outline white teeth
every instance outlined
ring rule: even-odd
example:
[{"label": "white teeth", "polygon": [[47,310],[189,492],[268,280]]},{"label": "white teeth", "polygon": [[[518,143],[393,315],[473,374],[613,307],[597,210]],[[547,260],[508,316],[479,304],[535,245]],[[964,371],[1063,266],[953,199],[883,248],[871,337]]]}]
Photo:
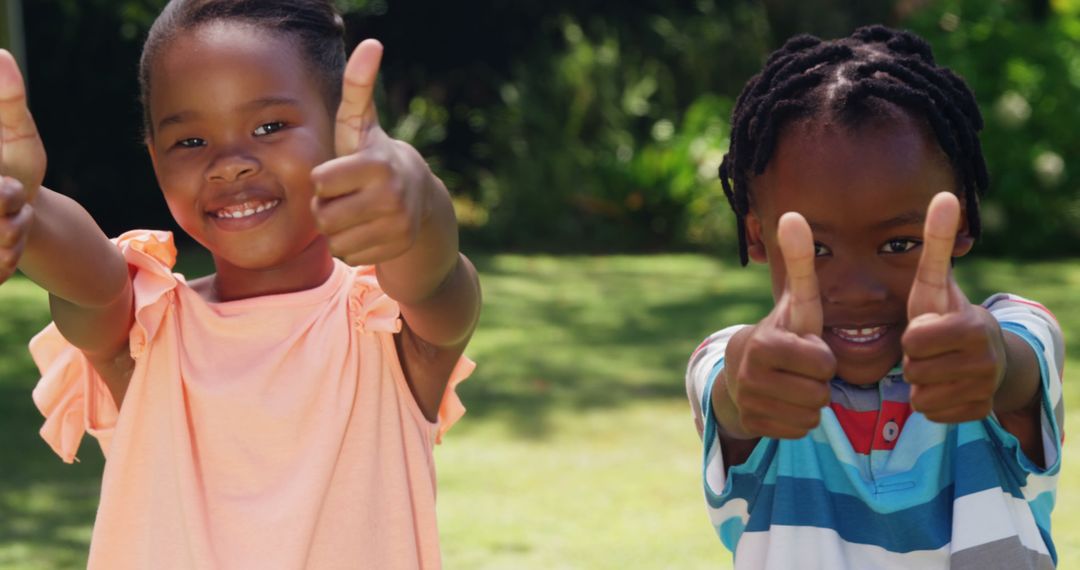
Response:
[{"label": "white teeth", "polygon": [[830,329],[835,335],[845,340],[858,343],[866,343],[871,342],[880,338],[884,335],[888,327],[884,326],[870,327],[851,329],[834,327]]},{"label": "white teeth", "polygon": [[220,218],[241,219],[265,211],[277,206],[281,200],[273,200],[269,202],[248,202],[234,206],[223,208],[215,212],[214,216]]}]

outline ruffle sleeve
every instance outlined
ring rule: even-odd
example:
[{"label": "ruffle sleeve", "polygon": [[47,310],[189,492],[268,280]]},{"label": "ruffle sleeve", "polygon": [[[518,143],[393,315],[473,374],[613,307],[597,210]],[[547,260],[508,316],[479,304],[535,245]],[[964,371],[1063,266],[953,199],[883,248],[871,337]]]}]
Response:
[{"label": "ruffle sleeve", "polygon": [[[40,434],[55,452],[67,463],[74,462],[84,433],[88,433],[98,440],[103,452],[107,454],[119,412],[107,387],[83,353],[64,338],[53,322],[31,340],[29,347],[30,353],[42,376],[33,392],[33,401],[45,418]],[[171,271],[176,259],[176,252],[171,233],[141,230],[129,231],[114,240],[132,271],[136,319],[130,334],[131,355],[137,359],[145,352],[147,344],[156,332],[167,305],[167,297],[177,283]]]},{"label": "ruffle sleeve", "polygon": [[456,392],[457,386],[471,375],[475,368],[475,363],[467,357],[462,355],[453,370],[445,390],[438,415],[438,428],[436,434],[436,443],[441,443],[442,437],[465,413],[466,409]]},{"label": "ruffle sleeve", "polygon": [[[363,267],[357,269],[352,293],[349,298],[349,308],[354,320],[354,325],[358,331],[368,334],[382,332],[395,334],[401,331],[402,325],[399,304],[383,292],[379,286],[374,267]],[[435,442],[441,444],[442,437],[465,413],[466,409],[456,391],[459,384],[469,377],[475,368],[475,363],[463,354],[452,371],[443,395],[436,424]]]}]

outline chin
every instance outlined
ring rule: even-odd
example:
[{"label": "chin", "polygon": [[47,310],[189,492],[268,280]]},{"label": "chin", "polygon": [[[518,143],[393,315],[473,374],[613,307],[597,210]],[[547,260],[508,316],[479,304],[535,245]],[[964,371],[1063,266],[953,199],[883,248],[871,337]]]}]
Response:
[{"label": "chin", "polygon": [[849,384],[861,386],[874,384],[884,378],[899,360],[890,360],[888,362],[878,363],[849,363],[839,362],[837,369],[837,376]]}]

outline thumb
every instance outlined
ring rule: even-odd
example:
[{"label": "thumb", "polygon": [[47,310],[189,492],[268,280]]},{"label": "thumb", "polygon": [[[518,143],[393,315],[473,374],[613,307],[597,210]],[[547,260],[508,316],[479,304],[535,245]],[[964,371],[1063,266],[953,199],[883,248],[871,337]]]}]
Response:
[{"label": "thumb", "polygon": [[928,208],[924,229],[924,234],[921,255],[912,287],[909,294],[908,309],[909,322],[919,315],[929,313],[943,314],[949,311],[951,295],[954,289],[951,274],[951,258],[959,225],[960,209],[957,197],[949,192],[941,192],[934,196]]},{"label": "thumb", "polygon": [[21,181],[26,191],[32,195],[40,185],[44,176],[46,157],[36,126],[27,106],[26,92],[22,75],[14,58],[8,51],[0,49],[0,174],[15,177]]},{"label": "thumb", "polygon": [[344,72],[342,94],[342,100],[336,116],[335,135],[335,149],[337,157],[355,153],[363,147],[367,132],[378,125],[378,117],[374,102],[373,93],[383,53],[383,46],[378,40],[368,39],[360,43],[350,57]]},{"label": "thumb", "polygon": [[815,267],[815,249],[812,232],[806,220],[799,213],[789,212],[780,217],[777,230],[777,239],[782,254],[787,275],[786,291],[788,314],[788,330],[800,335],[810,334],[819,336],[822,334],[823,316],[819,290]]}]

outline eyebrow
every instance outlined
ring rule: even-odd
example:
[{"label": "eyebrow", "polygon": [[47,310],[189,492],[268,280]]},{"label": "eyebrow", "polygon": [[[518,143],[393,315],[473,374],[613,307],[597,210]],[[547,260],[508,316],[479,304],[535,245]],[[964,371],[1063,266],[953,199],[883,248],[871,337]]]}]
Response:
[{"label": "eyebrow", "polygon": [[184,111],[167,116],[158,122],[156,129],[158,132],[169,126],[184,123],[194,118],[197,114],[191,111]]},{"label": "eyebrow", "polygon": [[911,225],[917,225],[921,226],[925,221],[925,215],[923,212],[912,210],[874,224],[874,229],[889,229],[902,226]]},{"label": "eyebrow", "polygon": [[[887,229],[909,225],[922,225],[925,220],[925,216],[923,212],[911,210],[873,224],[872,228],[880,230]],[[830,225],[813,222],[808,222],[813,231],[828,232],[833,228]]]},{"label": "eyebrow", "polygon": [[[238,110],[242,112],[247,112],[258,111],[267,108],[277,106],[294,106],[300,104],[296,98],[271,96],[253,100],[240,106]],[[168,126],[180,124],[190,121],[198,117],[198,113],[191,111],[182,111],[165,117],[157,124],[157,130],[161,130]]]},{"label": "eyebrow", "polygon": [[271,96],[254,100],[241,106],[239,110],[246,111],[255,111],[270,107],[279,106],[294,106],[299,105],[299,101],[295,98],[280,96]]}]

